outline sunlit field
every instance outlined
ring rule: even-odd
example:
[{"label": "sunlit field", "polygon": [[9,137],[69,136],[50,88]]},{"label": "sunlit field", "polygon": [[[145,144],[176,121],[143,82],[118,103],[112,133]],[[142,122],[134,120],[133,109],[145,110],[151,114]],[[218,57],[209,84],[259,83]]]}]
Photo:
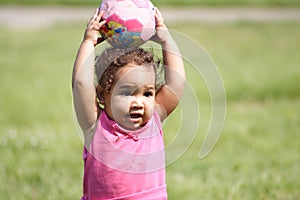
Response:
[{"label": "sunlit field", "polygon": [[[227,98],[227,116],[222,134],[216,146],[208,156],[201,160],[197,156],[208,126],[209,118],[209,95],[201,89],[197,90],[200,104],[204,111],[196,138],[186,152],[175,162],[167,167],[168,199],[234,199],[238,200],[243,199],[300,199],[300,175],[300,137],[299,133],[300,125],[300,59],[299,55],[300,45],[300,23],[275,23],[261,23],[169,24],[170,28],[186,34],[203,46],[217,65],[224,82]],[[0,36],[0,140],[1,161],[0,165],[1,197],[5,199],[81,199],[83,164],[81,159],[82,143],[78,135],[73,118],[71,88],[71,75],[73,62],[85,28],[85,23],[76,24],[63,24],[42,30],[18,31],[1,27]],[[176,126],[176,120],[169,119],[165,126],[166,144],[172,137],[172,127]],[[187,68],[187,79],[192,85],[203,84],[203,81],[193,78],[191,68]]]}]

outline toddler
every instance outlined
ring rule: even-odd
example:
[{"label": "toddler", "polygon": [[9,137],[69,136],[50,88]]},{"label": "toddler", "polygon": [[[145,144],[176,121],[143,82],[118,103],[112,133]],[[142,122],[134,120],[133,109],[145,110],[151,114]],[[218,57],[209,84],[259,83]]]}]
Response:
[{"label": "toddler", "polygon": [[[124,49],[108,48],[95,60],[95,46],[104,40],[98,37],[100,28],[107,22],[101,20],[103,13],[97,9],[88,24],[74,64],[72,83],[74,107],[79,124],[84,134],[84,151],[83,155],[84,163],[83,194],[82,200],[119,199],[134,199],[138,200],[145,199],[167,199],[165,175],[165,163],[162,127],[161,122],[176,108],[182,95],[185,82],[185,75],[183,62],[177,45],[164,23],[161,13],[155,8],[156,33],[151,40],[161,44],[163,58],[165,83],[161,86],[157,85],[156,74],[158,62],[154,61],[153,53],[138,47]],[[95,74],[97,78],[96,88],[94,82]]]}]

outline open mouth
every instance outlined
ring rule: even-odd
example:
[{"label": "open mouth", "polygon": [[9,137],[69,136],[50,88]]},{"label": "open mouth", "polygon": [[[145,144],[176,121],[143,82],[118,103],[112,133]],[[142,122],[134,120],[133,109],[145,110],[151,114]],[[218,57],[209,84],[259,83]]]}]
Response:
[{"label": "open mouth", "polygon": [[135,119],[141,118],[144,116],[142,114],[138,113],[132,113],[131,115],[130,113],[130,118]]}]

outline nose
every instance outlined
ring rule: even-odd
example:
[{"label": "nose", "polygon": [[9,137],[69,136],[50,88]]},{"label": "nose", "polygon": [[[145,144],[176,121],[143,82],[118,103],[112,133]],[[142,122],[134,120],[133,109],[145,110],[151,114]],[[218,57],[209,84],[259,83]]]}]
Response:
[{"label": "nose", "polygon": [[138,97],[132,97],[131,106],[131,108],[138,109],[144,108],[144,104],[142,100],[142,98]]}]

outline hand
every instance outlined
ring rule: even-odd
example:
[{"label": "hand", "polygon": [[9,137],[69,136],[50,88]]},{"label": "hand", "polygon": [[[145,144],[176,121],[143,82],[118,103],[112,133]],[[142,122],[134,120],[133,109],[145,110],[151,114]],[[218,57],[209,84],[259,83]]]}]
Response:
[{"label": "hand", "polygon": [[99,33],[100,29],[106,22],[105,20],[101,21],[101,19],[103,15],[103,11],[100,11],[99,13],[99,7],[95,12],[94,14],[89,21],[87,25],[87,27],[85,31],[84,37],[84,41],[89,42],[90,42],[95,46],[103,41],[105,40],[101,37],[99,37]]},{"label": "hand", "polygon": [[155,7],[155,18],[156,30],[156,34],[150,39],[153,40],[155,42],[162,44],[166,42],[171,36],[168,30],[168,29],[164,23],[164,20],[160,11]]}]

